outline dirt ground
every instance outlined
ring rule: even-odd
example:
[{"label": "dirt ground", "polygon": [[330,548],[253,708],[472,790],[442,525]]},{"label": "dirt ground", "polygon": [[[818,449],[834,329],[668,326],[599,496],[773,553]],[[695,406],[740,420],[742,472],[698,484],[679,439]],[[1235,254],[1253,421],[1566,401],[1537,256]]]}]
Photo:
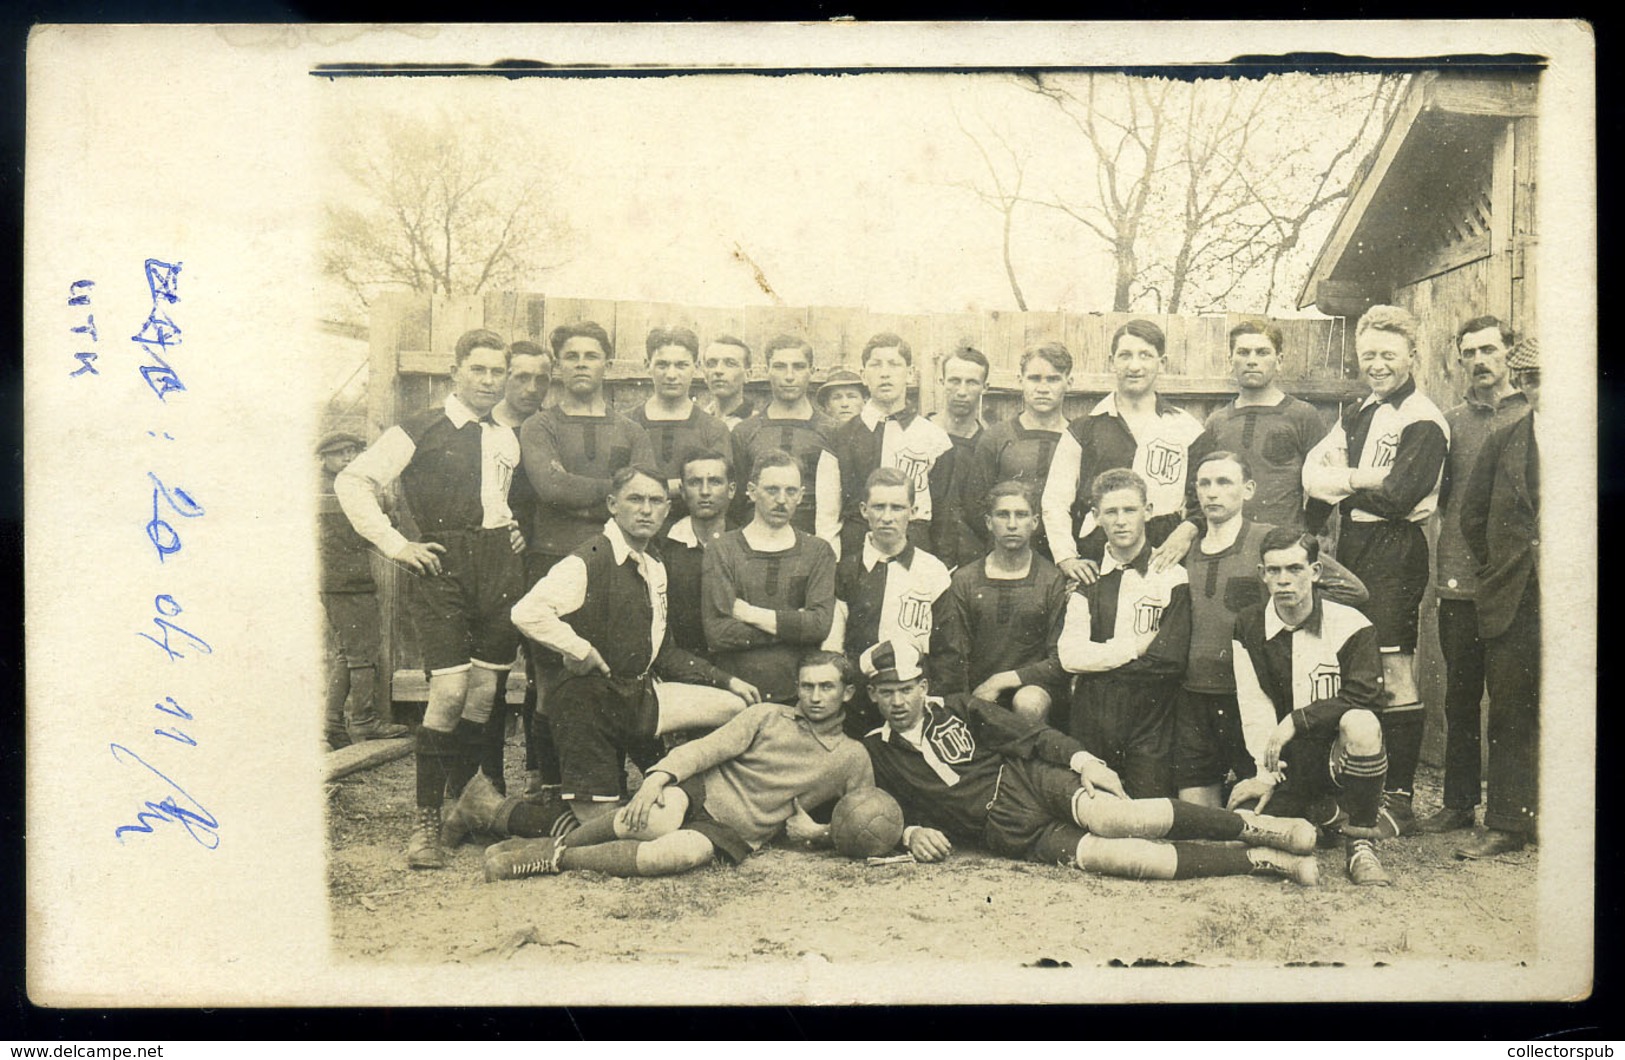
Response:
[{"label": "dirt ground", "polygon": [[[1178,881],[1130,881],[1005,860],[962,850],[940,865],[867,866],[829,853],[769,846],[735,869],[714,866],[683,877],[624,880],[587,872],[486,884],[480,872],[484,838],[458,848],[448,870],[418,873],[404,868],[404,847],[412,815],[412,760],[409,756],[336,782],[329,798],[329,878],[335,951],[339,956],[406,964],[510,961],[521,965],[634,962],[701,968],[736,968],[750,960],[826,959],[832,963],[919,958],[1081,966],[1186,962],[1206,966],[1242,963],[1377,965],[1415,958],[1513,964],[1534,954],[1537,851],[1531,848],[1486,862],[1458,862],[1450,854],[1463,833],[1386,842],[1381,853],[1395,883],[1391,888],[1355,888],[1345,877],[1340,849],[1320,852],[1321,884],[1312,890],[1270,878],[1242,877]],[[1416,802],[1425,812],[1438,804],[1439,774],[1424,769]]]}]

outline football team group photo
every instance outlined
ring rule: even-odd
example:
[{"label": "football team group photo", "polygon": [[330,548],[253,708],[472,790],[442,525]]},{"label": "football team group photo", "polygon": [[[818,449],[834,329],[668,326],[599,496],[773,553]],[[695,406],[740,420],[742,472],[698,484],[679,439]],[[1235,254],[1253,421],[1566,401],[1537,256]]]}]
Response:
[{"label": "football team group photo", "polygon": [[[1292,95],[1253,97],[1248,82],[1075,73],[1013,86],[1024,105],[1067,118],[1100,178],[1092,205],[1038,188],[1042,166],[1010,129],[954,103],[968,164],[963,207],[1003,234],[1010,307],[829,308],[782,291],[770,253],[729,252],[765,296],[730,306],[630,289],[557,296],[493,251],[477,284],[455,285],[448,218],[444,279],[387,286],[329,335],[365,363],[364,386],[337,389],[312,447],[318,506],[330,888],[336,942],[359,956],[446,961],[530,953],[557,961],[840,957],[843,909],[862,909],[864,938],[891,937],[918,953],[976,954],[978,932],[1019,931],[989,953],[1122,955],[1136,923],[1169,935],[1144,955],[1390,962],[1410,954],[1509,961],[1534,950],[1532,914],[1541,825],[1541,348],[1530,291],[1537,72],[1428,72],[1303,80],[1301,106],[1337,117],[1348,145],[1322,130],[1312,166],[1294,145]],[[1140,257],[1109,257],[1105,301],[1036,302],[1043,267],[1023,264],[1012,224],[1108,225],[1122,248],[1137,187],[1149,202]],[[405,123],[393,130],[417,152],[367,158],[376,191],[399,158],[439,158],[410,210],[446,203],[473,134]],[[351,281],[389,212],[334,208],[330,272]],[[1234,173],[1307,166],[1297,228],[1282,237],[1286,206],[1206,165],[1228,152]],[[1183,215],[1165,181],[1181,137],[1190,183]],[[439,233],[423,231],[410,254],[432,273]],[[518,212],[480,229],[458,239],[505,240]],[[1243,104],[1270,116],[1227,138]],[[716,952],[684,932],[731,938]]]}]

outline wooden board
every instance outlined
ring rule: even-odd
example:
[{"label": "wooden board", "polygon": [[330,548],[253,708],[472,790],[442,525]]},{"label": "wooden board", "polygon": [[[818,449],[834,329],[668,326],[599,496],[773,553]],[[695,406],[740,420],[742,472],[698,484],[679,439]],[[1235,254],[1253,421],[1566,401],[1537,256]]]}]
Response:
[{"label": "wooden board", "polygon": [[360,742],[328,752],[325,763],[325,780],[330,782],[359,771],[372,768],[403,757],[413,750],[414,740],[409,734],[398,738]]}]

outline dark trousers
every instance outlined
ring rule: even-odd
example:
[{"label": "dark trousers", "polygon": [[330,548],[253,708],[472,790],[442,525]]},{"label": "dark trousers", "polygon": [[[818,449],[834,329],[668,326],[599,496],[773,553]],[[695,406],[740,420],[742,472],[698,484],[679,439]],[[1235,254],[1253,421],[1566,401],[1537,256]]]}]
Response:
[{"label": "dark trousers", "polygon": [[1490,699],[1488,725],[1488,786],[1484,824],[1486,828],[1528,835],[1534,831],[1538,806],[1541,642],[1538,585],[1532,580],[1509,628],[1500,636],[1486,640],[1486,675]]},{"label": "dark trousers", "polygon": [[1172,702],[1178,681],[1135,681],[1088,673],[1078,678],[1073,695],[1069,734],[1118,773],[1129,798],[1172,797],[1176,794],[1172,760],[1174,717]]},{"label": "dark trousers", "polygon": [[1475,807],[1481,799],[1482,727],[1481,705],[1485,687],[1485,647],[1479,636],[1477,610],[1473,600],[1442,599],[1438,600],[1438,632],[1446,669],[1446,695],[1444,707],[1446,726],[1445,770],[1443,800],[1448,809],[1465,809]]}]

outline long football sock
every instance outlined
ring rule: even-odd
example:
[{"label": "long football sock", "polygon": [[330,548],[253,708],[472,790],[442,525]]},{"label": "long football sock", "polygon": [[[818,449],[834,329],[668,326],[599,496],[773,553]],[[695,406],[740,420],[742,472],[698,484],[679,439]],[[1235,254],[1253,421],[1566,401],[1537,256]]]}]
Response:
[{"label": "long football sock", "polygon": [[513,807],[506,822],[506,831],[509,835],[528,838],[563,835],[579,829],[579,823],[567,803],[555,799],[539,803],[523,800]]},{"label": "long football sock", "polygon": [[1343,790],[1340,800],[1343,809],[1349,814],[1349,824],[1364,828],[1376,827],[1388,763],[1386,752],[1368,756],[1349,756],[1344,766],[1341,785]]},{"label": "long football sock", "polygon": [[1177,859],[1174,875],[1174,879],[1251,874],[1254,866],[1245,847],[1185,842],[1174,842]]},{"label": "long football sock", "polygon": [[479,767],[484,750],[485,733],[483,724],[470,721],[466,717],[459,720],[451,738],[454,742],[454,754],[448,767],[447,795],[455,800]]},{"label": "long football sock", "polygon": [[497,675],[497,684],[491,717],[485,726],[486,730],[479,768],[485,773],[500,794],[507,795],[505,773],[505,749],[508,719],[512,712],[507,700],[506,689],[509,673],[501,670]]},{"label": "long football sock", "polygon": [[1414,779],[1419,759],[1424,727],[1424,712],[1418,704],[1391,706],[1378,715],[1389,760],[1385,786],[1388,791],[1409,794],[1414,790]]},{"label": "long football sock", "polygon": [[570,833],[569,845],[573,847],[583,847],[607,843],[618,839],[614,826],[616,813],[605,813],[583,823]]},{"label": "long football sock", "polygon": [[1165,837],[1172,840],[1198,839],[1231,840],[1240,836],[1244,825],[1243,819],[1234,812],[1220,808],[1203,806],[1173,799],[1173,822]]},{"label": "long football sock", "polygon": [[[617,876],[628,877],[642,875],[639,871],[637,853],[641,843],[633,840],[619,840],[582,847],[575,846],[573,835],[560,858],[560,867],[567,870],[587,870],[598,871]],[[577,830],[576,835],[598,822],[594,821]]]},{"label": "long football sock", "polygon": [[448,752],[453,756],[456,750],[451,735],[420,725],[415,740],[416,803],[419,808],[437,808],[442,805],[447,781]]}]

